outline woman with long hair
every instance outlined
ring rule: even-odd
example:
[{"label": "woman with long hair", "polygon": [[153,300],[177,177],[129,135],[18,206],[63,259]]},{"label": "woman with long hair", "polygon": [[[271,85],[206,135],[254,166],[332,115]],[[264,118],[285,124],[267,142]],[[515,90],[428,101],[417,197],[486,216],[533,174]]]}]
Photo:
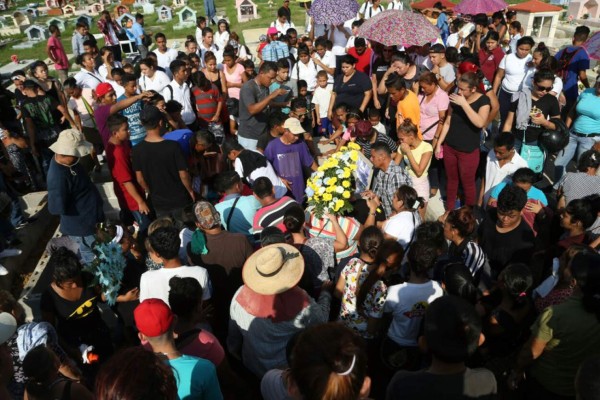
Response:
[{"label": "woman with long hair", "polygon": [[140,71],[140,76],[138,83],[142,91],[148,91],[153,90],[159,93],[169,84],[171,80],[166,73],[157,69],[156,62],[151,58],[146,58],[141,60],[139,65]]},{"label": "woman with long hair", "polygon": [[39,345],[28,352],[23,361],[23,371],[27,379],[24,399],[29,400],[75,399],[88,400],[93,400],[95,397],[83,384],[64,377],[59,373],[60,361],[56,354],[49,348],[44,345]]},{"label": "woman with long hair", "polygon": [[398,129],[398,135],[400,142],[395,161],[399,166],[403,159],[406,168],[411,179],[413,188],[415,189],[418,196],[423,199],[424,204],[419,209],[420,219],[424,219],[428,200],[430,195],[430,189],[428,171],[432,161],[433,149],[430,143],[419,138],[417,128],[409,118],[404,120]]},{"label": "woman with long hair", "polygon": [[531,51],[536,42],[529,36],[521,37],[517,42],[517,51],[506,56],[502,60],[499,66],[493,82],[493,91],[497,93],[500,105],[500,114],[501,124],[504,124],[510,108],[513,94],[517,93],[522,89],[525,79],[530,68],[530,61],[532,60]]},{"label": "woman with long hair", "polygon": [[305,400],[357,400],[367,398],[369,394],[371,381],[367,374],[367,355],[360,337],[347,328],[337,323],[329,323],[310,327],[300,334],[294,347],[291,358],[291,391],[295,398],[301,398]]},{"label": "woman with long hair", "polygon": [[202,69],[202,71],[209,81],[214,84],[222,95],[226,98],[227,96],[227,81],[223,71],[217,68],[217,59],[214,53],[208,50],[204,55],[204,60],[205,68]]},{"label": "woman with long hair", "polygon": [[374,273],[369,286],[366,282],[374,270],[385,271],[387,262],[382,269],[377,263],[378,255],[384,242],[383,234],[379,228],[371,226],[364,229],[359,240],[359,253],[349,261],[342,271],[335,288],[334,295],[341,300],[341,307],[338,319],[346,326],[352,329],[364,338],[373,338],[378,334],[379,323],[383,313],[383,305],[388,288],[382,280],[382,273],[378,280],[373,278],[379,273]]},{"label": "woman with long hair", "polygon": [[[543,69],[552,71],[554,74],[558,67],[558,61],[551,54],[544,42],[540,42],[533,51],[532,56],[532,63],[535,69],[528,78],[526,83],[531,88],[533,88],[533,79],[534,73]],[[551,94],[559,99],[559,103],[563,87],[563,82],[561,78],[555,74]],[[564,101],[560,106],[564,105]]]},{"label": "woman with long hair", "polygon": [[228,45],[230,37],[230,30],[229,23],[224,19],[220,19],[217,24],[217,30],[214,34],[213,41],[215,45],[216,45],[218,49],[224,49]]},{"label": "woman with long hair", "polygon": [[501,61],[505,56],[503,51],[499,44],[499,36],[498,32],[490,31],[486,39],[486,48],[479,49],[478,56],[480,65],[484,75],[489,82],[493,82],[495,74],[499,67]]},{"label": "woman with long hair", "polygon": [[461,208],[450,211],[447,216],[444,223],[444,236],[450,243],[448,251],[451,260],[463,262],[469,269],[476,282],[478,282],[486,262],[486,255],[473,237],[477,224],[471,207],[462,207]]},{"label": "woman with long hair", "polygon": [[291,236],[291,243],[299,249],[305,260],[306,265],[305,272],[309,277],[313,285],[314,289],[320,288],[325,281],[329,280],[329,275],[333,270],[335,263],[335,253],[345,249],[348,242],[346,235],[340,226],[335,215],[331,214],[324,215],[331,223],[336,236],[334,240],[321,237],[308,237],[305,228],[305,213],[303,208],[299,205],[294,205],[286,209],[283,220],[285,226],[287,231]]},{"label": "woman with long hair", "polygon": [[480,158],[480,139],[481,129],[487,126],[491,105],[489,98],[483,94],[478,92],[479,80],[474,72],[468,72],[461,75],[457,83],[458,93],[450,95],[451,106],[447,115],[442,132],[435,145],[435,155],[439,158],[443,147],[443,158],[448,180],[447,188],[446,211],[455,209],[459,183],[463,189],[466,205],[475,206],[476,199],[475,177]]}]

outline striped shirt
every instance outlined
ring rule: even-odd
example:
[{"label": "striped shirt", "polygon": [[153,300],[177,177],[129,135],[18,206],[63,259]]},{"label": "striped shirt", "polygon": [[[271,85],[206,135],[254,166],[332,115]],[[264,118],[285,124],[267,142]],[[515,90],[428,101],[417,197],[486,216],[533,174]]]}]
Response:
[{"label": "striped shirt", "polygon": [[282,232],[286,232],[286,229],[283,220],[285,212],[290,208],[298,204],[295,200],[287,196],[284,196],[272,204],[260,208],[255,214],[253,222],[253,230],[255,235],[261,233],[264,228],[271,226],[278,227]]},{"label": "striped shirt", "polygon": [[483,250],[476,242],[469,240],[464,240],[461,244],[457,246],[453,244],[450,245],[449,254],[461,259],[464,264],[468,267],[474,277],[477,275],[486,262],[486,256]]},{"label": "striped shirt", "polygon": [[222,100],[221,95],[217,87],[213,84],[211,84],[211,88],[207,91],[202,90],[199,88],[194,86],[192,89],[192,93],[195,99],[195,104],[198,117],[199,118],[209,123],[215,115],[217,111],[218,105]]}]

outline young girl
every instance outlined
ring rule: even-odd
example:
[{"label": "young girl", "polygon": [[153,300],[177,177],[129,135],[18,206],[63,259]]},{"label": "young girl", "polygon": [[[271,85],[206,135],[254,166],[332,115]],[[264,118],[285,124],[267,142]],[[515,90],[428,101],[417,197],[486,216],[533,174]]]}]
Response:
[{"label": "young girl", "polygon": [[198,119],[201,125],[206,125],[208,129],[215,137],[218,144],[222,144],[224,139],[224,133],[223,126],[220,122],[220,117],[223,106],[223,100],[217,87],[209,81],[207,77],[199,71],[191,77],[193,84],[192,93],[195,98]]},{"label": "young girl", "polygon": [[218,20],[218,31],[214,35],[214,43],[218,49],[224,49],[227,44],[228,46],[230,36],[229,25],[225,19]]},{"label": "young girl", "polygon": [[399,242],[406,251],[414,241],[416,228],[420,225],[421,219],[418,211],[425,203],[424,199],[418,196],[416,190],[407,185],[402,185],[395,193],[392,204],[394,213],[385,221],[377,223],[382,229],[386,238],[395,240]]},{"label": "young girl", "polygon": [[428,174],[428,170],[431,163],[433,153],[433,149],[431,145],[418,137],[418,132],[417,128],[410,119],[405,119],[402,124],[398,127],[398,136],[400,140],[400,144],[395,158],[396,164],[400,165],[403,160],[413,183],[413,187],[416,191],[417,195],[425,199],[425,203],[419,210],[420,215],[423,220],[425,214],[427,201],[430,194],[430,190]]},{"label": "young girl", "polygon": [[248,79],[245,73],[244,66],[236,61],[236,57],[234,53],[226,50],[223,54],[223,72],[225,76],[225,80],[226,84],[228,97],[238,99],[239,101],[240,89],[242,86]]},{"label": "young girl", "polygon": [[313,61],[310,56],[310,52],[307,46],[301,45],[298,49],[298,62],[295,64],[291,74],[291,79],[295,79],[298,83],[301,79],[307,82],[307,88],[308,92],[312,94],[315,89],[317,85],[317,69]]},{"label": "young girl", "polygon": [[485,77],[489,82],[493,82],[495,74],[499,66],[501,61],[504,57],[504,53],[499,44],[499,37],[498,32],[490,31],[485,42],[486,48],[479,49],[479,62],[482,71]]},{"label": "young girl", "polygon": [[204,56],[204,60],[206,67],[202,71],[208,80],[216,86],[220,93],[226,97],[227,95],[227,83],[226,78],[223,72],[217,68],[217,63],[215,54],[211,51],[207,51]]}]

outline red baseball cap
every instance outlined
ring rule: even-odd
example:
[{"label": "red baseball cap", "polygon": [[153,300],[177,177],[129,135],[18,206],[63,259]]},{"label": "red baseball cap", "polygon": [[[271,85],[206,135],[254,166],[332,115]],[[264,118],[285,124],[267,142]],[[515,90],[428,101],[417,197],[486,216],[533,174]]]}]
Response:
[{"label": "red baseball cap", "polygon": [[168,332],[173,322],[174,315],[168,305],[161,299],[152,298],[145,300],[138,305],[134,311],[134,317],[137,328],[143,334],[148,337],[155,337],[160,336]]},{"label": "red baseball cap", "polygon": [[102,82],[97,86],[95,90],[96,94],[97,97],[101,97],[114,90],[111,84],[107,82]]}]

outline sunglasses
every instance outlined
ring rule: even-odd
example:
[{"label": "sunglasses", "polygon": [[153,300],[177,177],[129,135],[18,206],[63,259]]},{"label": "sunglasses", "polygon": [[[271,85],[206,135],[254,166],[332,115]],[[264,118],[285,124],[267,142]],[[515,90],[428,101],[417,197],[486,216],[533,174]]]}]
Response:
[{"label": "sunglasses", "polygon": [[548,87],[547,87],[536,85],[538,91],[547,92],[553,91],[552,90],[552,86]]}]

